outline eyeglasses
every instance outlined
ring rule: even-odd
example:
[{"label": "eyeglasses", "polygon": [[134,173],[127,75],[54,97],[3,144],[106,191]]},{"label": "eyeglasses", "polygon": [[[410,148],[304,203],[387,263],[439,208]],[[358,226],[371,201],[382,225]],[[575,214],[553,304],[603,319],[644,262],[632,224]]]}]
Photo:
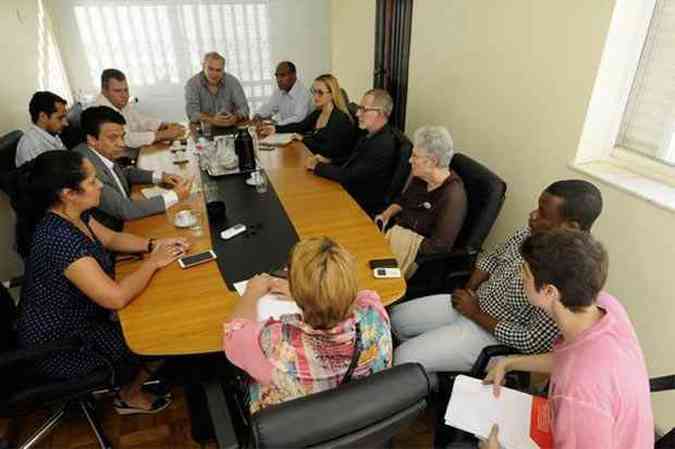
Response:
[{"label": "eyeglasses", "polygon": [[357,112],[364,113],[372,111],[377,112],[382,112],[382,109],[380,108],[375,108],[365,107],[360,105],[358,106],[357,107]]},{"label": "eyeglasses", "polygon": [[324,91],[320,89],[316,89],[312,88],[310,90],[311,94],[316,96],[321,97],[326,94],[327,94],[331,93],[328,91]]}]

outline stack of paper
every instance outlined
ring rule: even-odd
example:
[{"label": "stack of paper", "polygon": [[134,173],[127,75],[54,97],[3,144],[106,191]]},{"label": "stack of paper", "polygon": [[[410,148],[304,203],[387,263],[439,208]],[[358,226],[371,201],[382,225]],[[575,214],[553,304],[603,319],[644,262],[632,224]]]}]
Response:
[{"label": "stack of paper", "polygon": [[[265,321],[270,318],[279,319],[282,315],[291,314],[302,314],[302,311],[292,299],[285,296],[274,294],[267,294],[258,299],[257,308],[257,321]],[[240,295],[243,295],[246,290],[247,281],[242,281],[234,284],[235,288]]]},{"label": "stack of paper", "polygon": [[282,146],[290,143],[292,139],[293,133],[279,133],[277,134],[273,134],[259,141],[259,144],[263,145],[272,146]]},{"label": "stack of paper", "polygon": [[483,385],[481,381],[467,376],[460,375],[455,380],[452,394],[446,411],[445,420],[446,424],[474,434],[480,438],[487,438],[494,423],[499,425],[499,442],[504,449],[552,449],[552,435],[550,429],[550,412],[546,399],[530,395],[508,388],[502,387],[499,399],[495,398],[492,391],[492,385]]},{"label": "stack of paper", "polygon": [[141,189],[141,193],[147,198],[151,198],[157,196],[159,196],[166,192],[169,192],[170,190],[162,188],[162,187],[155,186],[153,187],[145,188]]}]

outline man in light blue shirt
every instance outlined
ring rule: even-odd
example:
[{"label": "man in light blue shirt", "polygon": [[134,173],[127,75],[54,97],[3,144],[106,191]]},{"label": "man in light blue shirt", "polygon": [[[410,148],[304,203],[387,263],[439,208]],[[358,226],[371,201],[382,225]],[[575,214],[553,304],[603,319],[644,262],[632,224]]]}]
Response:
[{"label": "man in light blue shirt", "polygon": [[18,143],[14,164],[18,167],[33,159],[43,152],[54,150],[66,150],[65,146],[58,135],[63,130],[67,123],[66,118],[66,100],[49,91],[39,91],[34,94],[29,103],[29,108],[32,124],[25,131]]},{"label": "man in light blue shirt", "polygon": [[306,117],[313,109],[312,99],[307,89],[297,80],[296,67],[292,62],[285,61],[278,64],[275,75],[279,89],[273,93],[270,99],[257,112],[255,118],[261,118],[268,119],[274,117],[277,125],[285,125],[303,121]]}]

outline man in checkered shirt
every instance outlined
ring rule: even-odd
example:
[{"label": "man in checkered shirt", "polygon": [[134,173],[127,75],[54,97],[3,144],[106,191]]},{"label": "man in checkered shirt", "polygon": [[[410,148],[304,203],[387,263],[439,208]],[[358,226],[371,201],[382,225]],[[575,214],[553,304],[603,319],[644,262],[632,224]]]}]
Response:
[{"label": "man in checkered shirt", "polygon": [[592,184],[582,180],[566,180],[552,183],[540,196],[538,208],[530,213],[528,226],[519,230],[495,249],[481,257],[464,289],[457,289],[452,295],[442,294],[421,298],[395,306],[390,314],[393,331],[403,343],[395,350],[394,363],[399,364],[410,362],[419,362],[429,371],[462,371],[470,369],[485,345],[504,344],[528,354],[551,351],[552,342],[559,332],[553,321],[543,311],[529,304],[520,272],[523,262],[519,249],[522,242],[533,232],[544,232],[550,229],[566,227],[588,231],[602,210],[601,192]]}]

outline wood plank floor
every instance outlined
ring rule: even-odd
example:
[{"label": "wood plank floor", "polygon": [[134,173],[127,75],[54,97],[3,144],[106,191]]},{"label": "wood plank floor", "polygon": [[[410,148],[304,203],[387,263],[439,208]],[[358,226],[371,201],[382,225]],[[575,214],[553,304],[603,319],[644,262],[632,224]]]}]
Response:
[{"label": "wood plank floor", "polygon": [[[181,388],[173,388],[174,399],[169,408],[156,415],[119,416],[113,409],[110,398],[102,398],[101,403],[101,422],[109,439],[115,449],[199,449],[203,447],[192,440],[190,421],[187,410],[185,396]],[[35,448],[40,449],[95,449],[99,447],[85,418],[81,415],[75,415],[67,418],[43,440]],[[413,424],[401,430],[395,441],[394,448],[399,449],[431,448],[431,421],[429,413],[425,413]],[[37,412],[32,415],[18,419],[13,426],[19,436],[18,441],[24,441],[43,421],[47,416],[47,412]],[[202,448],[206,449],[216,449],[216,444],[212,442]]]}]

